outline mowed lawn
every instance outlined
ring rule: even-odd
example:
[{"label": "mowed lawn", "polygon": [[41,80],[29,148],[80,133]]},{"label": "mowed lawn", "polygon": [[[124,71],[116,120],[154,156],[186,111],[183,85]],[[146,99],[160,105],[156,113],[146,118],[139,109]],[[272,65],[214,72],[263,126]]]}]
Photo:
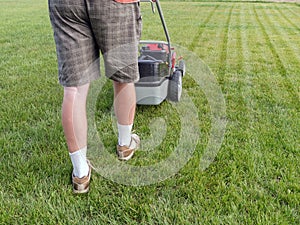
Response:
[{"label": "mowed lawn", "polygon": [[[300,102],[300,5],[295,3],[239,2],[161,2],[173,44],[181,46],[196,54],[210,69],[220,85],[226,104],[226,130],[222,144],[215,159],[205,171],[199,170],[199,163],[210,138],[211,119],[210,106],[205,95],[187,66],[187,74],[183,80],[183,88],[191,97],[198,111],[200,136],[192,158],[178,173],[164,181],[145,186],[127,186],[111,181],[93,172],[90,194],[79,196],[72,195],[70,176],[72,168],[64,138],[60,118],[63,91],[57,81],[57,69],[55,48],[45,0],[11,1],[0,0],[0,131],[0,224],[299,224],[300,192]],[[165,159],[175,146],[180,115],[173,115],[170,103],[165,102],[159,106],[138,106],[137,111],[136,131],[143,137],[149,137],[148,118],[165,117],[169,139],[164,141],[161,148],[164,152],[157,154],[138,153],[131,164],[146,165]],[[155,23],[150,7],[142,3],[144,25],[143,38],[160,40],[164,37],[159,21]],[[112,100],[101,101],[102,97],[112,97],[112,89],[108,81],[104,92],[99,97],[97,121],[99,133],[107,128],[110,135],[112,129],[100,121],[109,118]],[[116,138],[105,135],[106,146],[110,147],[113,155]]]}]

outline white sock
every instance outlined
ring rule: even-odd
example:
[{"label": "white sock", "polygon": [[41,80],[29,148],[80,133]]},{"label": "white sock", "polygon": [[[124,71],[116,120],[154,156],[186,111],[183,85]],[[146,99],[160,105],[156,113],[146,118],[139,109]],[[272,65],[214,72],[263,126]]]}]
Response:
[{"label": "white sock", "polygon": [[85,147],[81,149],[72,153],[69,153],[73,166],[73,173],[75,177],[81,178],[88,175],[89,169],[89,165],[88,165],[86,157],[87,147]]},{"label": "white sock", "polygon": [[79,150],[81,151],[83,157],[86,159],[87,153],[87,147],[85,147]]},{"label": "white sock", "polygon": [[118,132],[118,144],[121,146],[129,146],[131,141],[131,133],[133,125],[134,124],[128,125],[122,125],[118,123],[117,122]]}]

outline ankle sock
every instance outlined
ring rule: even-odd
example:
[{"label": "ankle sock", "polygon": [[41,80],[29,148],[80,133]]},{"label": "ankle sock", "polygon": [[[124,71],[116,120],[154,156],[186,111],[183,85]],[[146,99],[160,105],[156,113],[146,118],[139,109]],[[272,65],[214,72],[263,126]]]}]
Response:
[{"label": "ankle sock", "polygon": [[85,147],[81,149],[72,153],[69,153],[73,166],[73,173],[75,177],[81,178],[88,175],[89,171],[89,165],[88,165],[86,157],[87,147]]},{"label": "ankle sock", "polygon": [[131,133],[133,125],[134,124],[128,125],[122,125],[118,123],[117,122],[118,132],[118,144],[121,146],[129,146],[131,141]]}]

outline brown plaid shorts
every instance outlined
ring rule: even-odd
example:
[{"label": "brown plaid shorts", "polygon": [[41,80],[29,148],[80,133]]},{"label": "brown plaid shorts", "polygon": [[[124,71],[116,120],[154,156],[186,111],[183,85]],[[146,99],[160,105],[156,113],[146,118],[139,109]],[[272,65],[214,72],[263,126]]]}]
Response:
[{"label": "brown plaid shorts", "polygon": [[127,83],[136,82],[139,78],[137,57],[138,59],[138,44],[141,33],[141,16],[139,3],[132,3],[124,4],[116,2],[113,0],[48,0],[50,18],[54,33],[58,61],[59,81],[63,86],[80,86],[90,82],[100,76],[100,65],[99,60],[100,50],[103,55],[105,67],[106,76],[113,80],[123,83]]}]

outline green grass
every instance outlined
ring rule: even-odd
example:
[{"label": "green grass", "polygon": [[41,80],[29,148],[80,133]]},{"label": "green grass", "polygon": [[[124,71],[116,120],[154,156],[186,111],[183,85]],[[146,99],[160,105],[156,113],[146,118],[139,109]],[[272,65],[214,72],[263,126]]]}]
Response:
[{"label": "green grass", "polygon": [[[300,122],[299,118],[300,106],[299,100],[300,88],[300,8],[298,4],[247,2],[163,2],[162,4],[172,41],[192,51],[208,65],[219,83],[225,98],[227,126],[223,143],[213,163],[204,171],[199,171],[199,162],[208,143],[211,126],[211,110],[204,93],[189,72],[184,79],[184,87],[198,110],[200,137],[193,156],[177,174],[161,182],[141,187],[128,186],[115,183],[94,172],[90,193],[82,196],[73,196],[70,184],[71,163],[69,159],[60,120],[60,110],[63,91],[57,81],[57,71],[55,47],[49,20],[46,1],[0,1],[0,98],[1,102],[0,119],[0,173],[2,180],[0,187],[0,224],[298,224],[300,219],[299,211],[300,203],[299,134]],[[140,151],[129,165],[150,165],[166,158],[176,145],[179,129],[180,116],[168,101],[158,106],[138,106],[135,129],[144,139],[152,136],[148,125],[154,118],[164,118],[167,136],[160,145],[152,151]],[[96,118],[97,128],[107,149],[113,154],[116,138],[111,127],[112,90],[109,80],[98,98]],[[144,30],[143,37],[150,39],[164,39],[159,23],[153,23],[153,16],[147,6],[143,7]],[[111,97],[101,102],[107,96]]]}]

